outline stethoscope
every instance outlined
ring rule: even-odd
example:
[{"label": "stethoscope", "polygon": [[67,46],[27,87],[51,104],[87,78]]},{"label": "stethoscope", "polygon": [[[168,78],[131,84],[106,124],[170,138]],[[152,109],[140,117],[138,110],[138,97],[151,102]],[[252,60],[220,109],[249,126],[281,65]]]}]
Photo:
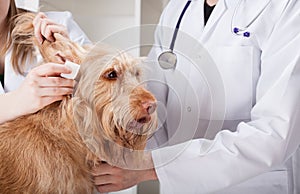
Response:
[{"label": "stethoscope", "polygon": [[182,19],[192,0],[188,0],[184,8],[181,13],[176,25],[175,31],[174,31],[171,43],[168,51],[165,51],[160,54],[158,58],[159,65],[164,69],[175,69],[177,62],[177,57],[175,53],[173,51],[177,36]]},{"label": "stethoscope", "polygon": [[[158,58],[158,62],[161,68],[166,69],[174,69],[176,68],[177,60],[177,56],[173,51],[179,29],[182,19],[192,0],[188,0],[183,9],[177,22],[175,30],[173,34],[172,40],[170,45],[169,50],[165,51],[160,54]],[[232,18],[231,24],[232,28],[231,28],[233,33],[237,35],[241,35],[245,37],[250,37],[250,32],[249,32],[242,28],[234,27],[233,26],[233,20]],[[242,1],[243,0],[240,0],[237,6],[234,11],[233,18],[236,14],[237,10],[240,5]]]}]

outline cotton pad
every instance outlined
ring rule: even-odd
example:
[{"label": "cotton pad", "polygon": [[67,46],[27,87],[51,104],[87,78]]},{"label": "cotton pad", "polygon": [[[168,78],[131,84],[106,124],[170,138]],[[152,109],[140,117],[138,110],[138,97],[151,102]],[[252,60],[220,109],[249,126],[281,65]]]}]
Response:
[{"label": "cotton pad", "polygon": [[68,67],[73,71],[69,74],[67,74],[61,73],[61,77],[63,77],[69,79],[75,79],[79,71],[80,67],[81,66],[77,64],[69,61],[67,61],[66,60],[65,65]]}]

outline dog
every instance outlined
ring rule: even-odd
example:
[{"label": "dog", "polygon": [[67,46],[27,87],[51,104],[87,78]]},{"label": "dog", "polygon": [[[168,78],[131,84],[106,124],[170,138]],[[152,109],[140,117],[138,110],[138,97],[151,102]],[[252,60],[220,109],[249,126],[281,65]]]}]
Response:
[{"label": "dog", "polygon": [[103,46],[90,46],[85,48],[80,46],[59,34],[54,33],[55,41],[51,42],[45,40],[42,45],[38,44],[33,34],[32,20],[36,16],[30,12],[19,16],[16,21],[16,27],[12,34],[14,42],[19,48],[37,50],[43,57],[44,62],[53,62],[60,63],[67,60],[80,64],[80,72],[76,79],[77,83],[73,96],[67,96],[61,101],[53,103],[33,114],[26,115],[0,125],[0,194],[24,193],[29,194],[85,194],[95,192],[91,175],[91,168],[98,165],[103,161],[113,165],[119,165],[124,167],[137,164],[142,161],[142,155],[149,133],[157,128],[156,99],[142,84],[142,73],[139,65],[141,61],[123,52]]}]

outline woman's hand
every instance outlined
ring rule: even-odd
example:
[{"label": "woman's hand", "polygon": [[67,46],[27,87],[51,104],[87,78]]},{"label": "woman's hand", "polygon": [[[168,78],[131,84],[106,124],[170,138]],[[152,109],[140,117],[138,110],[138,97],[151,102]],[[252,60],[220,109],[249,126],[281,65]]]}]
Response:
[{"label": "woman's hand", "polygon": [[71,73],[70,69],[64,65],[52,63],[46,63],[31,70],[26,77],[24,81],[18,89],[14,91],[15,102],[18,106],[13,109],[20,111],[16,113],[17,116],[33,113],[52,103],[63,99],[64,95],[72,94],[75,81],[67,79],[60,77],[60,73]]},{"label": "woman's hand", "polygon": [[106,163],[102,163],[97,167],[93,168],[92,173],[94,181],[94,184],[99,192],[101,193],[112,192],[121,190],[129,188],[141,182],[149,180],[157,180],[157,176],[154,168],[143,170],[131,170],[114,167]]},{"label": "woman's hand", "polygon": [[34,29],[34,33],[37,39],[40,43],[43,43],[44,39],[46,39],[51,42],[55,41],[55,39],[53,35],[53,33],[59,33],[64,36],[68,38],[68,33],[67,29],[64,25],[58,24],[48,18],[47,17],[44,13],[40,12],[41,13],[38,13],[33,21]]}]

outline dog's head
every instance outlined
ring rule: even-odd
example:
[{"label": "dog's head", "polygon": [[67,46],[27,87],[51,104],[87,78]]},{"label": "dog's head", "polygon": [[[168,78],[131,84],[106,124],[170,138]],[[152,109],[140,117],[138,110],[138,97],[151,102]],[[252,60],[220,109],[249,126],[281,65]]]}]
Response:
[{"label": "dog's head", "polygon": [[134,58],[123,52],[115,51],[106,48],[102,46],[95,46],[87,56],[81,65],[80,72],[80,77],[74,97],[74,113],[77,126],[84,141],[93,152],[103,160],[115,165],[124,163],[123,159],[127,160],[127,153],[133,150],[143,150],[146,144],[146,140],[150,133],[154,131],[157,125],[156,111],[156,99],[151,93],[144,88],[142,81],[141,60]]},{"label": "dog's head", "polygon": [[141,60],[124,53],[103,45],[97,45],[86,49],[80,46],[69,39],[58,34],[54,34],[55,42],[50,42],[46,40],[40,45],[34,36],[32,22],[35,16],[33,13],[26,13],[19,16],[16,21],[16,25],[12,35],[18,51],[23,48],[30,49],[36,48],[42,56],[44,62],[62,63],[67,60],[80,64],[80,71],[78,77],[78,82],[74,96],[71,100],[73,103],[73,120],[84,142],[93,154],[110,163],[116,165],[122,165],[126,163],[131,159],[136,160],[135,156],[131,157],[132,150],[143,150],[146,144],[146,140],[155,129],[157,124],[156,111],[156,100],[152,94],[144,88],[142,81]]}]

